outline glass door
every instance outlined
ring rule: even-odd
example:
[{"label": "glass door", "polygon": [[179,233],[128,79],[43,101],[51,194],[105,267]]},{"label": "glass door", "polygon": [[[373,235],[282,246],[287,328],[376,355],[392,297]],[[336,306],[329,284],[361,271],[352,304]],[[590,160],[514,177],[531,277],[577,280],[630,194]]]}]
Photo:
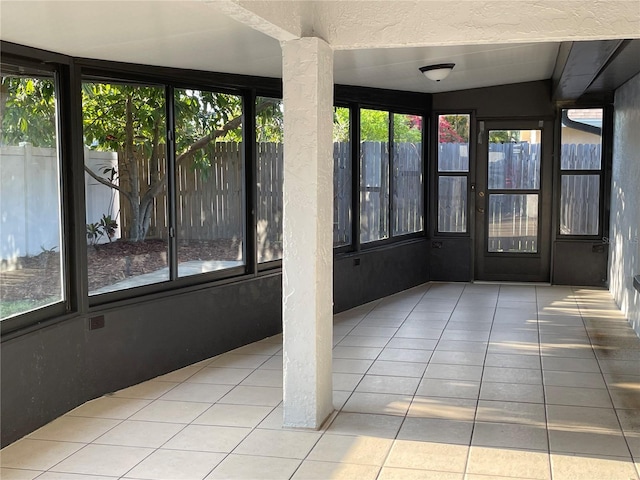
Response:
[{"label": "glass door", "polygon": [[480,131],[476,180],[475,186],[476,256],[475,278],[479,280],[510,281],[549,281],[550,198],[551,193],[542,174],[551,173],[550,165],[546,165],[551,159],[546,146],[551,143],[544,133],[544,122],[480,122]]}]

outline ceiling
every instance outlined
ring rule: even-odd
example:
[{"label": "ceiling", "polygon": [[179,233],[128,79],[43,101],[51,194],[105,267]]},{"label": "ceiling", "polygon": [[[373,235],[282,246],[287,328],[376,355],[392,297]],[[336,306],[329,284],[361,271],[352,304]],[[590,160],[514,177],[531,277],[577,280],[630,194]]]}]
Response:
[{"label": "ceiling", "polygon": [[[0,0],[0,39],[73,56],[163,66],[272,77],[282,77],[281,47],[278,40],[261,32],[246,15],[249,20],[228,14],[229,6],[236,7],[236,2],[204,0],[106,1],[101,0],[57,1]],[[334,83],[354,85],[431,93],[546,79],[552,78],[561,42],[495,43],[425,46],[422,39],[420,45],[390,48],[339,48],[334,53]],[[426,79],[418,70],[420,66],[453,61],[456,65],[451,75],[444,81],[437,83]],[[285,6],[304,8],[304,2],[279,3]],[[254,2],[264,8],[270,2]]]}]

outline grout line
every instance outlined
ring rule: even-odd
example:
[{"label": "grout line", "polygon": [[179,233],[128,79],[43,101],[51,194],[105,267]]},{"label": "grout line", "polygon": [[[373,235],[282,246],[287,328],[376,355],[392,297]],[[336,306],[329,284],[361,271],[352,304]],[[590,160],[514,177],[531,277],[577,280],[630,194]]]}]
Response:
[{"label": "grout line", "polygon": [[540,367],[543,396],[543,409],[545,424],[545,430],[547,442],[547,454],[549,473],[549,478],[553,480],[553,468],[551,450],[551,445],[550,432],[547,408],[547,397],[545,377],[543,366],[542,357],[541,333],[540,326],[540,307],[538,299],[538,286],[535,287],[536,297],[536,319],[538,338],[538,351]]},{"label": "grout line", "polygon": [[[590,346],[593,352],[595,358],[604,384],[611,403],[611,409],[612,409],[616,419],[623,439],[627,448],[631,462],[633,463],[639,475],[640,471],[637,464],[634,460],[633,452],[625,434],[619,417],[618,410],[615,405],[608,382],[605,381],[604,372],[603,372],[599,357],[596,352],[597,351],[594,345],[590,332],[590,330],[584,320],[583,311],[579,303],[576,299],[576,305],[588,338]],[[575,287],[571,286],[574,298],[576,297]]]},{"label": "grout line", "polygon": [[491,342],[491,333],[493,330],[495,322],[495,317],[497,310],[497,305],[499,301],[500,291],[503,285],[498,285],[498,293],[496,297],[496,302],[489,332],[489,338],[488,338],[483,361],[481,368],[482,368],[477,396],[475,406],[474,416],[472,422],[471,434],[469,440],[468,450],[464,468],[464,476],[468,475],[468,469],[471,455],[473,438],[475,431],[481,391],[483,384],[483,380],[489,347]]}]

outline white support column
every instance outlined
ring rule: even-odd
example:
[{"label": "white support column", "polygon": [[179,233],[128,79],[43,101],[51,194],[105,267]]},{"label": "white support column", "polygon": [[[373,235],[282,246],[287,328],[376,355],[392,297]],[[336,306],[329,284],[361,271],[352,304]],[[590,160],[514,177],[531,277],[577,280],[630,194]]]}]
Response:
[{"label": "white support column", "polygon": [[283,42],[284,164],[284,247],[283,269],[284,391],[284,426],[318,429],[333,410],[332,389],[332,348],[333,260],[332,243],[333,221],[333,52],[330,46],[320,38],[307,37]]}]

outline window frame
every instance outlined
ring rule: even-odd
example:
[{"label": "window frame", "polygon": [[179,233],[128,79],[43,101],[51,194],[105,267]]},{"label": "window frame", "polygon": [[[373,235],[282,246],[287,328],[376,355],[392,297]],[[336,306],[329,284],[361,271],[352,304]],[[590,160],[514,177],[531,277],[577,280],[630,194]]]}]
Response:
[{"label": "window frame", "polygon": [[[351,215],[350,228],[350,242],[337,246],[333,245],[333,250],[334,254],[346,253],[353,250],[354,240],[354,235],[358,235],[359,229],[355,224],[354,212],[356,207],[359,213],[360,203],[359,195],[355,196],[353,194],[356,182],[359,190],[359,176],[360,168],[359,161],[354,160],[359,156],[359,149],[354,148],[354,112],[356,107],[353,103],[336,101],[334,104],[334,109],[339,108],[349,109],[349,130],[348,134],[349,140],[349,155],[351,166],[350,200],[349,205]],[[358,175],[357,179],[354,176],[357,169]],[[359,127],[359,118],[358,120],[358,129]],[[355,166],[354,162],[359,164]]]},{"label": "window frame", "polygon": [[[55,88],[56,132],[56,142],[58,173],[57,181],[61,204],[58,212],[60,225],[60,241],[61,299],[51,304],[35,308],[0,320],[0,335],[5,336],[16,331],[36,326],[50,318],[56,317],[62,321],[71,311],[76,302],[71,285],[77,282],[72,268],[71,259],[73,232],[71,228],[72,221],[63,205],[72,195],[70,191],[73,185],[72,173],[68,167],[71,152],[68,128],[71,117],[63,106],[70,96],[68,86],[70,75],[70,63],[64,56],[10,44],[3,43],[0,59],[1,64],[25,70],[25,76],[31,71],[52,74]],[[23,56],[23,52],[29,52],[29,57]]]},{"label": "window frame", "polygon": [[[432,201],[432,210],[430,215],[433,225],[433,234],[434,238],[438,237],[445,238],[453,237],[458,238],[468,238],[472,237],[474,230],[474,221],[471,214],[474,210],[472,201],[474,201],[473,191],[475,187],[475,163],[476,147],[475,114],[475,110],[439,110],[433,112],[433,125],[431,129],[433,137],[432,144],[432,175],[433,179],[432,190],[433,194]],[[446,115],[468,115],[469,119],[469,165],[467,171],[439,171],[439,118]],[[439,230],[439,183],[440,177],[462,177],[466,178],[466,189],[467,195],[466,210],[467,224],[464,232],[448,232]]]},{"label": "window frame", "polygon": [[[247,113],[247,98],[254,92],[210,83],[192,82],[187,79],[175,79],[142,73],[134,66],[129,70],[123,72],[107,68],[83,67],[81,62],[80,82],[93,82],[139,84],[143,86],[155,86],[164,88],[165,102],[165,131],[167,148],[166,169],[172,173],[167,176],[167,195],[168,237],[167,242],[169,278],[164,281],[93,295],[87,295],[89,299],[89,307],[101,306],[137,297],[220,281],[252,274],[258,271],[252,259],[256,254],[251,254],[247,242],[249,229],[247,225],[249,218],[248,212],[255,209],[247,209],[249,172],[247,145],[247,119],[251,118]],[[214,271],[179,277],[177,270],[177,258],[178,240],[176,232],[177,223],[177,190],[175,173],[175,124],[174,93],[176,89],[190,89],[239,96],[242,101],[242,129],[243,143],[241,176],[243,180],[242,201],[241,211],[244,218],[242,222],[244,265]],[[87,276],[86,255],[84,255],[83,275]],[[250,127],[255,130],[255,120],[251,120]],[[254,147],[249,147],[253,157],[255,153]],[[91,60],[90,64],[103,62]],[[255,193],[251,198],[251,202],[255,201]],[[275,268],[279,265],[271,265],[270,268]],[[252,174],[251,181],[256,176]]]},{"label": "window frame", "polygon": [[[560,106],[557,111],[557,139],[555,143],[557,153],[554,171],[555,175],[554,184],[554,213],[555,217],[554,230],[556,241],[585,241],[589,242],[600,241],[608,243],[608,237],[605,231],[609,224],[609,209],[611,189],[610,183],[612,156],[613,107],[608,104],[592,104],[577,104]],[[586,170],[562,169],[561,159],[562,143],[562,110],[579,110],[602,109],[601,148],[600,168]],[[564,176],[598,176],[599,193],[598,206],[598,231],[594,234],[561,234],[561,213],[562,181]]]},{"label": "window frame", "polygon": [[[258,158],[256,127],[256,104],[258,97],[275,99],[283,102],[282,95],[271,92],[266,93],[253,91],[251,97],[251,109],[249,110],[245,107],[244,111],[247,118],[250,114],[254,122],[252,132],[245,132],[243,128],[244,141],[250,146],[251,150],[245,149],[245,153],[248,157],[244,164],[251,181],[247,180],[247,185],[251,185],[251,198],[247,204],[253,206],[247,213],[247,217],[251,216],[252,220],[247,222],[247,226],[251,228],[252,245],[251,251],[255,252],[252,256],[252,261],[256,263],[253,268],[255,272],[267,272],[282,267],[283,258],[259,262],[257,252],[258,242],[257,238],[258,204],[257,178]],[[245,239],[249,236],[245,234]],[[246,244],[248,250],[249,243]]]},{"label": "window frame", "polygon": [[[352,140],[358,148],[353,148],[354,154],[351,158],[356,158],[357,169],[353,168],[353,185],[357,185],[357,195],[351,195],[358,197],[357,216],[353,220],[354,229],[356,229],[356,237],[352,239],[352,243],[356,244],[356,248],[348,251],[363,251],[426,237],[428,233],[427,197],[428,193],[427,158],[426,154],[428,150],[425,144],[428,138],[429,117],[425,112],[408,108],[362,102],[353,104],[357,109],[357,124],[352,125]],[[389,183],[388,201],[386,205],[389,222],[388,237],[363,243],[360,238],[360,216],[361,172],[360,168],[361,144],[361,113],[362,109],[369,110],[385,111],[388,115],[389,121],[388,135],[389,155],[388,169]],[[394,191],[393,180],[394,156],[393,152],[394,134],[394,118],[395,114],[406,115],[414,115],[422,117],[421,140],[422,203],[422,227],[421,231],[397,235],[393,235],[392,221],[393,215],[393,197]]]}]

